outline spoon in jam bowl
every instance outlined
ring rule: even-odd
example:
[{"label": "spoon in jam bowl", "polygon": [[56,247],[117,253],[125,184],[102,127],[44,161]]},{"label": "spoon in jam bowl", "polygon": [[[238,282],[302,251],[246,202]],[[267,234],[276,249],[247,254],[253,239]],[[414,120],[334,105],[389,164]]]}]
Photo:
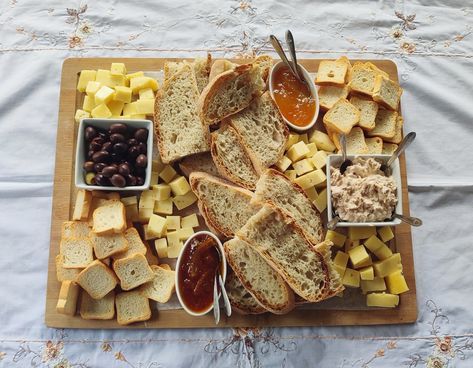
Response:
[{"label": "spoon in jam bowl", "polygon": [[344,174],[347,168],[352,165],[352,161],[348,159],[347,158],[346,135],[342,134],[340,136],[340,142],[342,154],[342,162],[339,169],[341,174]]},{"label": "spoon in jam bowl", "polygon": [[390,177],[392,173],[391,166],[394,162],[405,150],[414,140],[416,136],[416,132],[411,132],[405,136],[397,148],[389,159],[386,164],[382,164],[380,169],[384,172],[386,177]]},{"label": "spoon in jam bowl", "polygon": [[301,81],[302,81],[299,76],[297,69],[295,69],[293,65],[289,60],[286,55],[280,42],[275,35],[270,35],[270,40],[273,46],[273,47],[278,54],[281,59],[286,65],[289,69],[293,75]]},{"label": "spoon in jam bowl", "polygon": [[293,36],[291,31],[287,29],[286,34],[286,43],[288,44],[291,57],[294,71],[296,72],[297,76],[300,81],[305,82],[303,77],[300,73],[296,55],[295,44]]}]

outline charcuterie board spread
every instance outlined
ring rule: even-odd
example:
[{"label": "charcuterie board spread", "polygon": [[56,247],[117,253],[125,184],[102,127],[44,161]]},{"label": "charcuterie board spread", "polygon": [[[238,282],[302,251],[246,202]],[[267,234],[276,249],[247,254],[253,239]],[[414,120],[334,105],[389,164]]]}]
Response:
[{"label": "charcuterie board spread", "polygon": [[[400,110],[401,91],[395,63],[387,60],[350,60],[344,56],[334,60],[300,60],[300,75],[291,72],[290,67],[265,55],[252,59],[213,59],[210,55],[200,59],[131,59],[77,58],[64,61],[61,85],[45,324],[60,328],[199,328],[204,327],[349,325],[411,323],[417,319],[416,293],[410,227],[393,218],[395,213],[409,214],[405,156],[401,156],[389,172],[383,166],[402,140],[404,119]],[[229,302],[226,316],[222,308],[219,325],[214,322],[215,302],[225,286]],[[350,163],[342,162],[340,151],[345,142]],[[339,222],[336,228],[327,229],[328,220]]]}]

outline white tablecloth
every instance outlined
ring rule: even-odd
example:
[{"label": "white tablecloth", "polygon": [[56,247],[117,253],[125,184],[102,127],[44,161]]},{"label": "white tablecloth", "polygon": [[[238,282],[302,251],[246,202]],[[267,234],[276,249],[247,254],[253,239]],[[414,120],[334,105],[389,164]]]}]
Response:
[{"label": "white tablecloth", "polygon": [[[471,263],[473,258],[472,215],[473,193],[473,109],[473,78],[473,4],[471,0],[373,1],[216,1],[204,0],[189,2],[175,1],[60,1],[2,0],[0,7],[0,367],[225,367],[473,367],[473,293]],[[424,219],[424,226],[413,231],[413,238],[419,314],[418,323],[405,326],[188,330],[117,331],[48,329],[44,324],[45,298],[55,146],[61,68],[64,58],[81,56],[140,57],[185,57],[203,55],[209,50],[215,56],[246,56],[269,51],[268,35],[274,33],[282,37],[287,27],[293,31],[301,57],[336,57],[345,54],[353,58],[389,58],[397,63],[404,90],[402,102],[406,131],[417,131],[417,140],[407,154],[411,213]]]}]

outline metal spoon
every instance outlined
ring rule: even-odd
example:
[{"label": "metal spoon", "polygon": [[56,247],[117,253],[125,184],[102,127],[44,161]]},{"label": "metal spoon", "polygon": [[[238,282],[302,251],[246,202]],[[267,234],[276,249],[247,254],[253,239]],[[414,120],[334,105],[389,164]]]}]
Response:
[{"label": "metal spoon", "polygon": [[382,164],[380,169],[384,172],[387,177],[392,175],[390,174],[392,174],[391,166],[393,163],[405,150],[414,140],[416,136],[416,132],[409,132],[411,133],[407,134],[389,159],[386,164]]},{"label": "metal spoon", "polygon": [[220,320],[220,313],[219,298],[217,285],[218,281],[217,282],[217,277],[218,271],[215,276],[214,283],[214,290],[213,294],[214,300],[213,311],[214,313],[215,323],[218,324]]},{"label": "metal spoon", "polygon": [[327,224],[327,228],[330,230],[335,230],[336,226],[341,220],[341,218],[337,215],[335,215]]},{"label": "metal spoon", "polygon": [[273,47],[278,54],[281,59],[287,66],[293,75],[297,78],[299,78],[296,70],[294,69],[292,64],[288,59],[279,41],[274,35],[270,35],[270,40],[271,42]]},{"label": "metal spoon", "polygon": [[347,158],[346,138],[347,137],[343,134],[340,135],[340,140],[342,155],[342,164],[341,164],[339,169],[341,174],[345,174],[344,173],[349,166],[352,165],[352,161],[348,159]]},{"label": "metal spoon", "polygon": [[218,273],[218,278],[221,289],[222,294],[224,302],[226,313],[227,316],[230,317],[232,313],[232,310],[230,302],[226,291],[222,277],[220,273]]},{"label": "metal spoon", "polygon": [[288,44],[294,70],[295,70],[297,79],[302,82],[305,82],[303,77],[300,72],[299,69],[297,61],[295,46],[295,44],[293,36],[290,30],[286,30],[286,43]]},{"label": "metal spoon", "polygon": [[401,220],[403,222],[416,227],[421,226],[423,223],[421,219],[414,217],[406,216],[399,214],[394,213],[392,216],[392,218],[396,218]]}]

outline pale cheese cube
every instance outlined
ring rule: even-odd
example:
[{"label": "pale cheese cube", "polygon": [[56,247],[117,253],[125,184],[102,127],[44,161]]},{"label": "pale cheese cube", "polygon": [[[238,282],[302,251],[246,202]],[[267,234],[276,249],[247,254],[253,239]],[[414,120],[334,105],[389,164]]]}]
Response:
[{"label": "pale cheese cube", "polygon": [[350,268],[346,268],[342,281],[343,285],[350,287],[358,288],[360,285],[360,275],[358,271]]},{"label": "pale cheese cube", "polygon": [[287,170],[283,173],[290,179],[288,180],[294,181],[296,179],[297,175],[295,170]]},{"label": "pale cheese cube", "polygon": [[373,280],[361,280],[360,284],[361,288],[363,294],[374,291],[382,291],[386,290],[386,286],[384,278],[376,277],[375,276]]},{"label": "pale cheese cube", "polygon": [[360,263],[355,266],[353,267],[358,270],[365,267],[374,265],[372,260],[371,255],[368,255],[368,258],[364,260],[364,261]]},{"label": "pale cheese cube", "polygon": [[166,216],[167,225],[167,229],[170,230],[177,230],[181,228],[180,224],[181,222],[181,217],[179,216]]},{"label": "pale cheese cube", "polygon": [[374,234],[373,233],[364,243],[364,245],[372,252],[373,252],[384,245],[386,245]]},{"label": "pale cheese cube", "polygon": [[152,171],[159,172],[165,167],[165,164],[162,163],[160,159],[153,159],[152,162]]},{"label": "pale cheese cube", "polygon": [[94,97],[91,97],[87,95],[84,98],[82,109],[85,111],[90,113],[96,106]]},{"label": "pale cheese cube", "polygon": [[318,151],[309,159],[313,166],[318,169],[322,169],[326,166],[327,158],[328,157],[325,151]]},{"label": "pale cheese cube", "polygon": [[325,240],[329,240],[333,242],[334,245],[340,248],[343,246],[346,238],[346,236],[342,234],[332,230],[327,230],[326,237],[325,235]]},{"label": "pale cheese cube", "polygon": [[369,260],[369,255],[366,251],[365,247],[363,245],[359,245],[359,246],[353,248],[349,250],[348,255],[349,253],[350,260],[354,268],[358,268],[361,264],[363,264]]},{"label": "pale cheese cube", "polygon": [[124,63],[112,63],[111,66],[111,75],[126,75],[126,67]]},{"label": "pale cheese cube", "polygon": [[286,145],[286,149],[288,149],[295,144],[299,142],[299,135],[295,133],[290,133],[288,137],[288,139]]},{"label": "pale cheese cube", "polygon": [[372,266],[369,266],[359,269],[360,276],[361,280],[370,280],[368,281],[374,280],[374,270]]},{"label": "pale cheese cube", "polygon": [[149,115],[155,114],[154,113],[154,107],[155,101],[151,99],[140,99],[136,101],[135,102],[136,109],[138,114]]},{"label": "pale cheese cube", "polygon": [[288,149],[287,153],[287,157],[293,162],[295,162],[299,160],[304,157],[308,152],[309,154],[309,150],[307,146],[304,142],[300,141],[299,142],[293,145]]},{"label": "pale cheese cube", "polygon": [[148,232],[151,234],[155,235],[160,238],[164,236],[166,234],[167,226],[166,218],[163,217],[155,214],[154,214],[150,216],[150,217],[148,225]]},{"label": "pale cheese cube", "polygon": [[168,246],[167,252],[168,256],[168,258],[177,258],[179,255],[183,246],[183,244],[182,242],[178,242],[180,243],[174,246]]},{"label": "pale cheese cube", "polygon": [[141,193],[139,204],[139,208],[145,208],[154,209],[155,195],[154,191],[148,190],[146,190]]},{"label": "pale cheese cube", "polygon": [[155,97],[154,93],[152,89],[153,88],[146,88],[139,90],[139,99],[143,99],[141,100],[148,99],[152,99],[154,102]]},{"label": "pale cheese cube", "polygon": [[93,98],[95,98],[95,95],[97,92],[102,86],[100,82],[93,81],[89,81],[87,84],[86,89],[85,91],[87,95]]},{"label": "pale cheese cube", "polygon": [[326,181],[326,177],[325,173],[321,170],[317,169],[301,176],[300,176],[293,181],[304,189],[308,188]]},{"label": "pale cheese cube", "polygon": [[345,241],[345,248],[344,246],[345,252],[349,253],[348,252],[349,250],[354,248],[360,245],[360,244],[359,240],[353,241],[351,239],[347,238]]},{"label": "pale cheese cube", "polygon": [[155,201],[154,210],[155,213],[170,215],[172,215],[173,211],[173,203],[171,198],[164,200]]},{"label": "pale cheese cube", "polygon": [[179,239],[179,240],[184,241],[186,240],[194,234],[194,231],[192,227],[185,227],[187,228],[182,228],[178,230],[177,231]]},{"label": "pale cheese cube", "polygon": [[130,117],[135,114],[137,114],[137,112],[135,102],[130,102],[132,103],[125,103],[123,110],[123,115],[130,115]]},{"label": "pale cheese cube", "polygon": [[127,221],[135,222],[139,222],[140,221],[140,217],[137,205],[135,204],[131,204],[133,205],[129,205],[125,206],[125,210],[126,216]]},{"label": "pale cheese cube", "polygon": [[386,276],[385,280],[388,288],[389,292],[393,294],[400,294],[409,291],[409,288],[403,275],[402,276],[402,271],[399,270],[395,272]]},{"label": "pale cheese cube", "polygon": [[131,74],[126,74],[127,81],[128,79],[129,81],[133,78],[139,77],[143,77],[144,76],[144,72],[142,71],[137,71],[139,72],[129,73]]},{"label": "pale cheese cube", "polygon": [[138,94],[139,90],[147,88],[151,88],[155,92],[158,88],[158,84],[156,80],[152,78],[148,77],[141,76],[139,77],[135,77],[130,79],[130,87],[132,90],[133,94]]},{"label": "pale cheese cube", "polygon": [[199,227],[199,223],[197,215],[194,212],[193,214],[186,216],[181,219],[181,226],[182,228],[186,228],[190,227],[192,228]]},{"label": "pale cheese cube", "polygon": [[95,80],[103,85],[103,86],[114,87],[114,86],[111,80],[111,75],[110,70],[106,70],[101,69],[97,70],[96,78]]},{"label": "pale cheese cube", "polygon": [[400,296],[391,294],[383,293],[372,293],[367,295],[367,306],[378,307],[384,307],[391,308],[396,307],[399,303],[399,297]]},{"label": "pale cheese cube", "polygon": [[304,191],[307,196],[312,202],[316,200],[318,196],[317,192],[314,186],[309,188],[304,190]]},{"label": "pale cheese cube", "polygon": [[377,249],[373,252],[378,259],[380,260],[384,260],[392,256],[392,251],[387,245],[383,244],[383,246]]},{"label": "pale cheese cube", "polygon": [[325,189],[323,189],[318,195],[316,199],[313,202],[313,203],[319,212],[322,213],[327,207],[327,190]]},{"label": "pale cheese cube", "polygon": [[158,200],[165,200],[169,198],[170,198],[171,188],[168,184],[156,184],[158,185],[153,185],[153,190],[155,199]]},{"label": "pale cheese cube", "polygon": [[173,198],[173,201],[179,211],[191,205],[197,201],[197,198],[195,194],[191,191],[183,195],[180,195]]},{"label": "pale cheese cube", "polygon": [[125,102],[112,100],[107,103],[107,105],[110,110],[114,116],[120,116],[122,113],[124,105],[124,103]]},{"label": "pale cheese cube", "polygon": [[77,85],[77,90],[80,92],[85,92],[86,90],[87,85],[89,81],[95,81],[97,72],[94,70],[82,70],[80,74],[79,79]]},{"label": "pale cheese cube", "polygon": [[169,183],[169,187],[170,185],[172,191],[175,196],[179,195],[183,195],[190,191],[191,189],[189,184],[187,180],[184,176],[179,176],[170,182]]},{"label": "pale cheese cube", "polygon": [[303,159],[299,161],[293,163],[293,167],[295,170],[297,175],[300,176],[313,170],[314,168],[308,159]]},{"label": "pale cheese cube", "polygon": [[333,152],[336,148],[335,146],[327,134],[323,132],[316,130],[314,130],[311,135],[308,142],[315,143],[318,149],[330,152]]},{"label": "pale cheese cube", "polygon": [[101,104],[97,106],[91,111],[91,116],[94,118],[108,118],[112,116],[112,114],[108,107],[104,104]]},{"label": "pale cheese cube", "polygon": [[131,196],[129,197],[123,197],[120,199],[122,203],[126,206],[133,205],[137,205],[138,203],[137,196]]},{"label": "pale cheese cube", "polygon": [[[117,101],[121,101],[128,104],[131,103],[132,93],[132,92],[131,88],[123,86],[116,86],[115,89],[115,94],[113,98]],[[136,110],[137,109],[133,110],[136,111]]]},{"label": "pale cheese cube", "polygon": [[150,218],[153,214],[153,208],[139,208],[138,215],[139,220],[141,223],[145,223],[149,222]]},{"label": "pale cheese cube", "polygon": [[314,156],[317,152],[317,147],[315,143],[308,143],[307,146],[308,150],[309,148],[309,153],[307,153],[305,157],[308,158],[310,158]]},{"label": "pale cheese cube", "polygon": [[124,75],[111,75],[110,78],[110,80],[112,87],[122,86],[123,87],[128,87],[128,81]]},{"label": "pale cheese cube", "polygon": [[402,269],[401,258],[399,253],[395,253],[390,257],[384,260],[380,261],[374,262],[373,267],[374,267],[375,275],[378,277],[385,277],[390,274]]},{"label": "pale cheese cube", "polygon": [[155,244],[155,248],[159,258],[166,258],[168,257],[167,252],[168,245],[167,244],[167,239],[165,238],[159,238],[161,239],[156,239],[154,243]]},{"label": "pale cheese cube", "polygon": [[349,227],[348,230],[348,237],[352,240],[354,240],[367,239],[374,235],[376,235],[376,228],[373,226],[362,226],[360,227]]},{"label": "pale cheese cube", "polygon": [[158,237],[158,235],[152,231],[150,231],[149,224],[144,224],[143,227],[145,240],[150,240],[154,239]]},{"label": "pale cheese cube", "polygon": [[101,104],[105,104],[112,100],[114,92],[115,91],[111,88],[106,86],[102,86],[95,94],[95,104],[97,105]]},{"label": "pale cheese cube", "polygon": [[291,164],[292,162],[287,156],[283,156],[282,158],[277,161],[275,165],[279,170],[283,172],[287,170]]},{"label": "pale cheese cube", "polygon": [[88,118],[90,118],[90,113],[84,110],[78,109],[77,108],[75,115],[75,122],[78,123],[79,123],[81,119]]},{"label": "pale cheese cube", "polygon": [[150,186],[152,187],[158,183],[159,179],[159,173],[157,172],[153,172],[152,170],[150,181]]},{"label": "pale cheese cube", "polygon": [[168,248],[179,246],[180,242],[179,235],[177,231],[172,231],[174,232],[168,232],[166,236],[168,244]]},{"label": "pale cheese cube", "polygon": [[339,251],[337,251],[337,253],[333,261],[334,263],[335,264],[340,266],[346,269],[349,258],[349,255],[343,252]]},{"label": "pale cheese cube", "polygon": [[395,237],[391,227],[389,226],[385,226],[383,227],[378,228],[378,234],[383,242],[387,242]]},{"label": "pale cheese cube", "polygon": [[167,183],[170,183],[177,173],[176,172],[171,165],[166,165],[160,173],[159,176],[162,179]]}]

